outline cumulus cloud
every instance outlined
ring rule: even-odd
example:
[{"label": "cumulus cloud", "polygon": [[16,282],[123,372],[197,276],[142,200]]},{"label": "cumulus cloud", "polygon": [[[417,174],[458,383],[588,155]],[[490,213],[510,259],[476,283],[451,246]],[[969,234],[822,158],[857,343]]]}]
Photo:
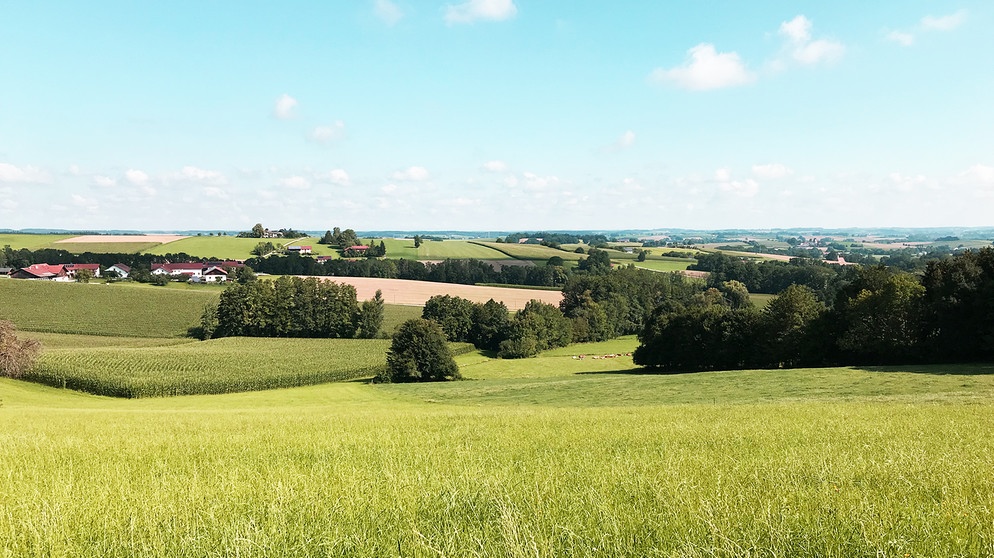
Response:
[{"label": "cumulus cloud", "polygon": [[346,186],[350,184],[350,176],[344,169],[334,169],[326,173],[318,176],[319,181],[338,185],[342,186]]},{"label": "cumulus cloud", "polygon": [[492,21],[502,21],[514,17],[517,12],[517,8],[512,0],[469,0],[459,4],[447,6],[444,18],[447,25],[472,23],[479,20]]},{"label": "cumulus cloud", "polygon": [[116,186],[117,182],[114,178],[106,176],[100,175],[94,175],[93,178],[93,183],[98,186],[107,188]]},{"label": "cumulus cloud", "polygon": [[714,177],[721,191],[733,194],[742,197],[753,197],[759,192],[759,184],[755,179],[737,180],[733,179],[730,170],[722,168],[715,171]]},{"label": "cumulus cloud", "polygon": [[971,183],[986,185],[994,185],[994,167],[978,164],[971,167],[958,176],[965,181]]},{"label": "cumulus cloud", "polygon": [[203,189],[203,192],[206,197],[210,197],[220,199],[228,199],[228,195],[226,191],[222,188],[217,187],[213,186],[208,186]]},{"label": "cumulus cloud", "polygon": [[629,130],[620,136],[613,146],[618,149],[625,149],[634,145],[636,139],[636,135],[633,131]]},{"label": "cumulus cloud", "polygon": [[132,184],[137,186],[141,186],[145,185],[149,182],[149,178],[148,174],[140,170],[134,169],[128,169],[125,173],[125,179]]},{"label": "cumulus cloud", "polygon": [[343,121],[339,120],[328,126],[319,126],[314,128],[310,134],[310,139],[320,143],[327,143],[341,139],[345,136],[345,125]]},{"label": "cumulus cloud", "polygon": [[888,179],[893,187],[902,192],[910,192],[916,190],[918,186],[926,184],[926,179],[924,175],[907,176],[896,172],[889,174]]},{"label": "cumulus cloud", "polygon": [[755,74],[749,71],[735,52],[718,53],[712,44],[702,43],[688,50],[688,58],[683,65],[669,69],[657,68],[650,75],[650,79],[658,83],[671,84],[684,89],[693,90],[711,90],[748,84],[756,79]]},{"label": "cumulus cloud", "polygon": [[388,25],[392,26],[402,19],[404,15],[400,8],[393,2],[389,0],[374,0],[374,13],[379,19]]},{"label": "cumulus cloud", "polygon": [[540,176],[534,173],[528,172],[524,172],[522,175],[522,179],[520,182],[524,188],[532,190],[543,190],[561,183],[561,181],[558,177],[553,175],[547,176]]},{"label": "cumulus cloud", "polygon": [[753,165],[752,168],[753,174],[760,178],[767,179],[777,179],[785,177],[793,173],[792,169],[780,163],[769,163],[771,164]]},{"label": "cumulus cloud", "polygon": [[282,94],[277,100],[274,107],[274,113],[277,118],[282,119],[289,119],[294,117],[294,110],[298,103],[296,99],[287,94]]},{"label": "cumulus cloud", "polygon": [[85,197],[78,194],[72,194],[71,199],[74,206],[82,208],[90,212],[96,212],[99,208],[99,203],[94,199]]},{"label": "cumulus cloud", "polygon": [[185,166],[182,170],[172,175],[172,179],[209,185],[222,185],[227,184],[227,178],[220,172],[211,170],[203,169],[193,166]]},{"label": "cumulus cloud", "polygon": [[826,39],[812,40],[812,22],[803,15],[798,15],[794,19],[781,23],[779,34],[787,39],[790,56],[796,61],[808,66],[822,62],[833,62],[841,59],[845,52],[845,47],[842,43]]},{"label": "cumulus cloud", "polygon": [[297,189],[307,189],[311,187],[311,184],[309,180],[302,176],[296,175],[280,179],[280,185],[286,188]]},{"label": "cumulus cloud", "polygon": [[506,162],[499,160],[493,160],[487,162],[482,165],[483,170],[495,173],[499,173],[506,172],[509,168]]},{"label": "cumulus cloud", "polygon": [[429,176],[429,172],[426,168],[418,166],[412,166],[403,170],[394,172],[391,177],[395,180],[406,181],[423,181],[427,180]]},{"label": "cumulus cloud", "polygon": [[19,183],[47,183],[50,179],[48,173],[42,169],[32,166],[20,167],[7,163],[0,163],[0,182]]},{"label": "cumulus cloud", "polygon": [[914,43],[914,35],[910,33],[899,31],[890,31],[884,36],[887,40],[894,42],[906,47],[912,46]]},{"label": "cumulus cloud", "polygon": [[945,31],[950,31],[960,26],[966,19],[966,10],[960,10],[955,13],[943,16],[933,16],[929,15],[922,18],[921,23],[922,28],[926,30]]}]

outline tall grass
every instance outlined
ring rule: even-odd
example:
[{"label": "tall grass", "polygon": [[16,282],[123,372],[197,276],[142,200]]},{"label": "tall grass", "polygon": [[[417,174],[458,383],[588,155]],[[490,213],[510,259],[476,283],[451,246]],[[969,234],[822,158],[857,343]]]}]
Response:
[{"label": "tall grass", "polygon": [[90,401],[74,411],[59,394],[49,394],[57,413],[35,398],[6,397],[0,416],[0,555],[9,556],[693,556],[988,556],[994,553],[994,413],[990,404],[814,401],[727,405],[710,404],[596,408],[455,406],[420,401],[373,385],[333,384],[324,386],[264,393],[143,401]]}]

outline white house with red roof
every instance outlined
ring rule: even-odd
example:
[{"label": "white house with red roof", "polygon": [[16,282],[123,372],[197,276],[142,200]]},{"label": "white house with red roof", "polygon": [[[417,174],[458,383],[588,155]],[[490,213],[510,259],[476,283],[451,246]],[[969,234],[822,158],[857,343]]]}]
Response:
[{"label": "white house with red roof", "polygon": [[99,264],[66,264],[64,267],[69,278],[75,280],[78,271],[83,270],[87,270],[91,272],[93,277],[100,277],[101,275]]},{"label": "white house with red roof", "polygon": [[174,263],[152,264],[150,272],[154,275],[167,275],[174,277],[185,276],[189,278],[198,277],[202,276],[205,269],[203,264],[197,262],[195,263]]},{"label": "white house with red roof", "polygon": [[46,280],[64,282],[68,282],[72,280],[69,276],[64,265],[60,264],[53,265],[47,264],[33,264],[33,265],[14,271],[10,277],[17,279]]},{"label": "white house with red roof", "polygon": [[126,278],[130,275],[131,267],[127,265],[122,263],[118,263],[111,266],[106,269],[105,272],[111,272],[115,274],[120,278]]},{"label": "white house with red roof", "polygon": [[287,251],[291,253],[306,254],[312,254],[312,246],[299,246],[293,245],[288,247],[287,246]]}]

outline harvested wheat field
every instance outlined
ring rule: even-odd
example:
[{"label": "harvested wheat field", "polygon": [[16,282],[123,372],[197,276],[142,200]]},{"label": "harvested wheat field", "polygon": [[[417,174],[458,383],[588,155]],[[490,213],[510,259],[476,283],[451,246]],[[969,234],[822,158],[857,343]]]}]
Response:
[{"label": "harvested wheat field", "polygon": [[502,302],[511,310],[522,309],[529,300],[536,299],[549,304],[558,305],[562,298],[562,292],[546,290],[466,285],[395,279],[348,277],[335,277],[321,278],[355,286],[359,300],[369,299],[373,297],[377,289],[381,290],[386,304],[411,305],[422,306],[431,297],[437,295],[448,295],[461,297],[479,303],[484,303],[490,299]]},{"label": "harvested wheat field", "polygon": [[64,243],[68,244],[83,243],[168,243],[188,237],[181,235],[157,234],[144,234],[142,235],[86,235],[78,236],[56,241],[55,244]]}]

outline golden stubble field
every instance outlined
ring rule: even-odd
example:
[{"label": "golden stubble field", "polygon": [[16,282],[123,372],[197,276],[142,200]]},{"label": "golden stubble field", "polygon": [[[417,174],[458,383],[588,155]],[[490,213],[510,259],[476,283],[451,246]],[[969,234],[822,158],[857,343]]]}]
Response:
[{"label": "golden stubble field", "polygon": [[359,301],[373,298],[377,289],[382,291],[384,302],[389,304],[423,306],[428,299],[437,295],[447,295],[461,297],[477,303],[484,303],[491,299],[502,302],[511,310],[521,309],[532,299],[557,306],[562,299],[562,292],[548,290],[465,285],[396,279],[349,277],[321,277],[339,283],[352,285],[356,290]]}]

